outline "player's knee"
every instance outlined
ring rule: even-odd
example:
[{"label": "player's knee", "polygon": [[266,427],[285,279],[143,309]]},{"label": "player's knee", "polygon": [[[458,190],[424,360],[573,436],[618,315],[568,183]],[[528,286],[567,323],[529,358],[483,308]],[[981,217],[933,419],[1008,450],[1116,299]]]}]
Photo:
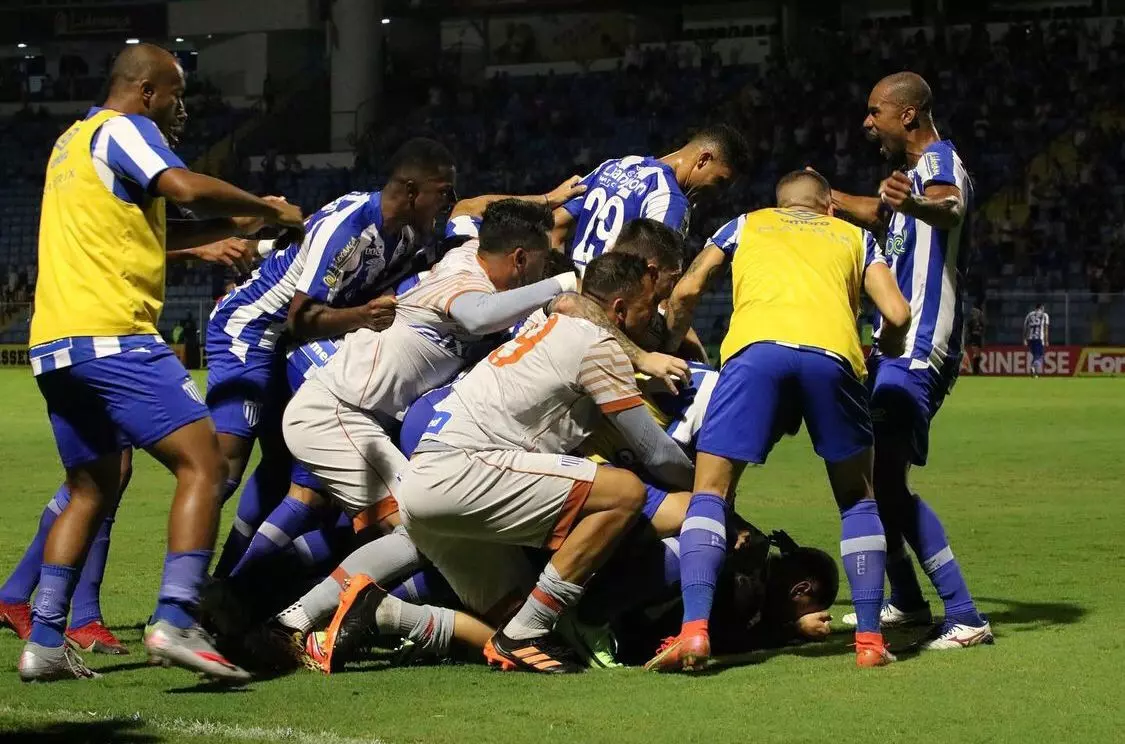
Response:
[{"label": "player's knee", "polygon": [[643,509],[645,502],[646,494],[644,485],[636,475],[627,471],[623,471],[624,476],[620,488],[620,492],[616,508],[631,519],[639,515]]}]

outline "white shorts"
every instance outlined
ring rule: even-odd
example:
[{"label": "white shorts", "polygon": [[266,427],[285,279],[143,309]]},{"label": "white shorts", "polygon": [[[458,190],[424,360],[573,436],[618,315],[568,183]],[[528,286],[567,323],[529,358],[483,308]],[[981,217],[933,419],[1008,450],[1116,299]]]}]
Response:
[{"label": "white shorts", "polygon": [[330,496],[353,518],[372,507],[369,515],[378,520],[395,513],[398,509],[391,486],[400,472],[406,469],[407,461],[383,427],[372,415],[342,402],[314,377],[303,383],[287,407],[283,419],[283,431],[286,444],[295,459],[319,479]]},{"label": "white shorts", "polygon": [[597,469],[596,464],[584,458],[513,450],[495,450],[476,452],[450,450],[416,453],[397,484],[396,492],[404,523],[422,527],[429,533],[502,544],[557,549],[568,535],[589,495]]}]

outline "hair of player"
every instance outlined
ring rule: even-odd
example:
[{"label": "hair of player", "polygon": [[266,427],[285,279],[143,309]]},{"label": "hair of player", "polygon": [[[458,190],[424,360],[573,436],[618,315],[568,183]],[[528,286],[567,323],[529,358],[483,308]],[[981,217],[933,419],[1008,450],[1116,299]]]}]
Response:
[{"label": "hair of player", "polygon": [[1041,310],[1044,308],[1044,303],[1040,302],[1037,302],[1034,309]]},{"label": "hair of player", "polygon": [[922,116],[928,117],[932,115],[933,99],[932,90],[924,78],[916,73],[908,71],[903,71],[886,76],[880,82],[886,89],[888,98],[903,106],[914,106]]},{"label": "hair of player", "polygon": [[548,234],[553,226],[552,212],[544,205],[517,199],[504,199],[492,203],[484,211],[479,232],[479,252],[496,255],[505,255],[521,247],[527,251],[548,251],[550,246]]},{"label": "hair of player", "polygon": [[827,204],[831,202],[831,186],[824,176],[812,170],[794,170],[782,176],[777,183],[775,190],[776,203],[780,207],[796,205],[812,207],[816,205],[804,203],[806,200],[796,199],[789,195],[795,185],[800,184],[807,187],[813,187],[813,194],[803,193],[805,197],[812,196],[820,202]]},{"label": "hair of player", "polygon": [[403,180],[436,175],[455,168],[455,158],[448,148],[439,142],[430,138],[416,137],[407,141],[396,150],[388,164],[389,174],[392,179]]},{"label": "hair of player", "polygon": [[175,57],[168,50],[153,44],[142,43],[126,46],[115,58],[110,71],[106,90],[107,94],[135,84],[147,79],[152,80],[161,74],[171,70],[178,64]]},{"label": "hair of player", "polygon": [[569,254],[556,251],[550,251],[546,259],[544,267],[546,279],[547,278],[567,273],[578,273],[577,265]]},{"label": "hair of player", "polygon": [[794,576],[809,580],[811,585],[810,595],[817,605],[827,608],[833,604],[838,594],[840,581],[838,568],[835,559],[825,551],[810,547],[800,547],[785,557],[794,562]]},{"label": "hair of player", "polygon": [[676,231],[656,220],[648,218],[638,218],[625,223],[614,244],[613,252],[635,255],[655,264],[661,270],[682,270],[684,259],[684,245],[682,236]]},{"label": "hair of player", "polygon": [[721,123],[704,127],[693,135],[691,142],[705,144],[716,149],[720,159],[728,165],[735,174],[745,172],[749,167],[751,156],[751,149],[747,140],[740,130],[730,125]]},{"label": "hair of player", "polygon": [[604,301],[619,297],[634,299],[642,290],[645,279],[648,274],[648,264],[644,259],[636,255],[618,252],[615,250],[599,256],[588,264],[582,280],[582,293]]}]

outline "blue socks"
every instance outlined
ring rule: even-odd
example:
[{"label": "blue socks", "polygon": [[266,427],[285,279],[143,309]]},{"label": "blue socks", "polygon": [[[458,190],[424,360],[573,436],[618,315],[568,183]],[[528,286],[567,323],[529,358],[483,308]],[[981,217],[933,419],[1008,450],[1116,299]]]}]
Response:
[{"label": "blue socks", "polygon": [[841,511],[841,554],[857,617],[856,633],[880,633],[880,614],[883,601],[886,557],[886,540],[876,501],[867,499]]},{"label": "blue socks", "polygon": [[181,552],[169,552],[166,556],[157,605],[152,618],[153,622],[164,620],[178,628],[185,629],[191,627],[195,622],[192,612],[198,602],[199,592],[205,578],[212,555],[210,549]]},{"label": "blue socks", "polygon": [[940,520],[927,503],[915,494],[911,494],[914,504],[915,518],[904,525],[904,536],[918,557],[924,571],[929,577],[943,602],[946,620],[974,626],[982,625],[983,621],[974,603],[958,563],[953,554]]},{"label": "blue socks", "polygon": [[0,589],[0,601],[16,604],[28,602],[39,582],[46,540],[51,528],[58,517],[69,502],[69,490],[64,482],[45,507],[40,519],[37,532],[14,571]]},{"label": "blue socks", "polygon": [[684,630],[693,631],[698,630],[707,631],[718,576],[725,560],[726,546],[726,501],[715,493],[695,493],[691,498],[680,534],[680,577],[684,611],[683,619]]},{"label": "blue socks", "polygon": [[247,549],[230,574],[235,577],[253,562],[265,559],[283,550],[318,523],[320,514],[317,510],[287,495],[255,532]]},{"label": "blue socks", "polygon": [[92,622],[102,620],[100,604],[100,590],[107,562],[110,543],[110,535],[115,518],[115,514],[110,514],[102,523],[87,554],[71,604],[70,628],[80,628]]},{"label": "blue socks", "polygon": [[41,568],[37,594],[32,611],[32,628],[29,641],[47,647],[60,647],[64,641],[63,636],[71,598],[79,573],[77,568],[50,564],[43,564]]}]

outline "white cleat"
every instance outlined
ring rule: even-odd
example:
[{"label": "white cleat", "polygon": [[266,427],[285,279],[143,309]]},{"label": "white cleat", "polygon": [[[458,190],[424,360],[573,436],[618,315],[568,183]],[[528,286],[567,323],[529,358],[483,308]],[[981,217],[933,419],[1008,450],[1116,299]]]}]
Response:
[{"label": "white cleat", "polygon": [[[880,622],[881,628],[887,628],[930,625],[934,621],[928,604],[913,610],[903,610],[887,601],[883,606],[880,613]],[[842,625],[854,629],[858,623],[856,613],[848,613],[841,618]]]},{"label": "white cleat", "polygon": [[198,624],[186,629],[178,628],[163,620],[146,627],[144,643],[150,657],[167,666],[178,666],[201,674],[213,679],[234,684],[246,683],[251,679],[251,675],[229,661],[217,651],[207,633]]},{"label": "white cleat", "polygon": [[66,644],[59,647],[47,647],[31,642],[27,642],[21,654],[18,665],[20,679],[25,682],[41,682],[74,679],[94,679],[101,676],[87,668],[81,658]]},{"label": "white cleat", "polygon": [[975,626],[947,621],[933,630],[931,636],[919,643],[919,648],[923,650],[947,650],[964,648],[980,645],[992,645],[995,639],[988,621],[984,621],[983,625]]}]

